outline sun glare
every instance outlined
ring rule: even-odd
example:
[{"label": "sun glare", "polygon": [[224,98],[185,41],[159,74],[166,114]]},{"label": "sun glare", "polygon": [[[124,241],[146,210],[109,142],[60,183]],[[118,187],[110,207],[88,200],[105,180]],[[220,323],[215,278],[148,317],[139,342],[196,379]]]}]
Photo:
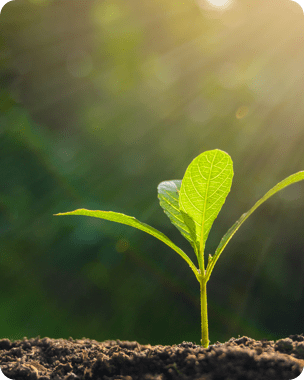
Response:
[{"label": "sun glare", "polygon": [[207,2],[211,4],[213,7],[220,8],[226,8],[231,5],[231,4],[233,0],[207,0]]}]

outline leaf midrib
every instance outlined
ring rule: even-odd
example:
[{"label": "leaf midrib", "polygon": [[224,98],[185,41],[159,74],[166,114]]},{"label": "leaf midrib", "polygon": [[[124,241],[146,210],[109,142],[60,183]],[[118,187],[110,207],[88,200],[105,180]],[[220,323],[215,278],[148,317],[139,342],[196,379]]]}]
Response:
[{"label": "leaf midrib", "polygon": [[[204,231],[205,217],[207,198],[207,196],[210,183],[210,179],[213,166],[215,158],[216,158],[217,153],[216,151],[212,161],[208,177],[206,189],[205,194],[205,198],[203,210],[203,215],[201,229],[200,248],[200,252],[203,258],[204,250],[204,245],[205,247],[204,240]],[[200,174],[202,175],[199,165],[198,164],[198,169]]]}]

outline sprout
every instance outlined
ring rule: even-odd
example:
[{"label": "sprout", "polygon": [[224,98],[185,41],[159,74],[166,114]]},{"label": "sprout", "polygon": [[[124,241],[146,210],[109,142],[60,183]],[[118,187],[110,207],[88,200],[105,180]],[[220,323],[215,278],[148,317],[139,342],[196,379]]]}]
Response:
[{"label": "sprout", "polygon": [[226,152],[219,150],[210,150],[201,154],[192,161],[188,167],[182,180],[172,180],[161,182],[158,186],[158,196],[161,206],[170,220],[190,243],[196,255],[198,263],[198,269],[187,254],[177,246],[164,234],[152,227],[139,221],[133,217],[110,211],[106,211],[79,209],[71,212],[61,213],[54,215],[84,215],[104,219],[131,226],[146,232],[162,241],[178,253],[190,266],[200,285],[201,321],[201,343],[206,349],[209,345],[208,317],[207,308],[207,284],[216,263],[222,252],[232,237],[243,223],[254,211],[260,205],[274,194],[293,183],[304,180],[304,170],[294,174],[280,182],[270,190],[247,212],[242,215],[232,226],[222,238],[213,256],[209,255],[206,268],[204,255],[205,245],[212,225],[223,205],[231,187],[233,175],[233,163],[231,158]]}]

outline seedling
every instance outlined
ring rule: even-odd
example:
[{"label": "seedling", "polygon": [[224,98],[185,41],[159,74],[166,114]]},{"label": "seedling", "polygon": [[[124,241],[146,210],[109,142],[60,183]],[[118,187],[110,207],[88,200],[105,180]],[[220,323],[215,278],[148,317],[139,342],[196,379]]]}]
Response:
[{"label": "seedling", "polygon": [[304,179],[304,170],[294,174],[280,182],[270,190],[247,212],[242,215],[232,226],[222,238],[213,256],[209,254],[206,270],[204,256],[205,246],[211,227],[225,201],[231,187],[233,175],[233,163],[231,157],[225,152],[217,149],[204,152],[195,158],[188,167],[182,180],[172,180],[161,182],[158,186],[158,197],[162,208],[172,223],[190,243],[196,255],[198,263],[198,269],[184,251],[177,246],[164,234],[152,227],[139,221],[133,217],[110,211],[79,209],[71,212],[61,213],[54,215],[84,215],[108,220],[131,226],[146,232],[162,241],[178,253],[190,266],[200,285],[201,323],[201,345],[207,349],[209,342],[207,304],[207,284],[216,263],[222,252],[232,237],[248,217],[266,200],[279,191],[291,184]]}]

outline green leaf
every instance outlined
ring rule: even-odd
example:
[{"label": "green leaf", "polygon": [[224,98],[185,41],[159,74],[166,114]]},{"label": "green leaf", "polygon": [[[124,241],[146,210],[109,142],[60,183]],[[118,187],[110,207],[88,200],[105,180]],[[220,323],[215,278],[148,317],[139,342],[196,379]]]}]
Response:
[{"label": "green leaf", "polygon": [[131,226],[143,231],[155,237],[163,242],[177,252],[189,265],[193,271],[199,282],[199,273],[197,269],[189,257],[164,234],[152,227],[148,225],[137,220],[136,218],[120,213],[109,211],[90,210],[84,209],[79,209],[74,211],[63,213],[53,214],[56,215],[82,215],[99,218]]},{"label": "green leaf", "polygon": [[294,174],[288,177],[279,183],[271,189],[258,201],[254,205],[250,210],[242,215],[232,226],[223,237],[220,242],[216,250],[214,255],[208,264],[207,271],[207,282],[209,279],[211,274],[217,260],[224,249],[232,237],[248,217],[264,202],[273,195],[288,186],[299,181],[304,180],[304,170]]},{"label": "green leaf", "polygon": [[230,190],[233,176],[233,163],[230,156],[227,153],[220,150],[211,150],[203,153],[194,159],[188,167],[184,176],[180,190],[179,203],[181,212],[184,212],[184,222],[188,225],[188,229],[195,228],[196,243],[200,248],[200,252],[201,258],[200,269],[204,269],[203,256],[206,241],[213,223],[223,205]]},{"label": "green leaf", "polygon": [[185,222],[182,214],[179,209],[179,193],[182,181],[180,180],[171,180],[167,181],[164,181],[159,184],[157,189],[158,191],[158,196],[160,203],[160,205],[163,209],[165,213],[169,218],[172,223],[190,243],[197,254],[198,250],[195,240],[195,234],[193,234],[193,230],[194,229],[190,230]]}]

